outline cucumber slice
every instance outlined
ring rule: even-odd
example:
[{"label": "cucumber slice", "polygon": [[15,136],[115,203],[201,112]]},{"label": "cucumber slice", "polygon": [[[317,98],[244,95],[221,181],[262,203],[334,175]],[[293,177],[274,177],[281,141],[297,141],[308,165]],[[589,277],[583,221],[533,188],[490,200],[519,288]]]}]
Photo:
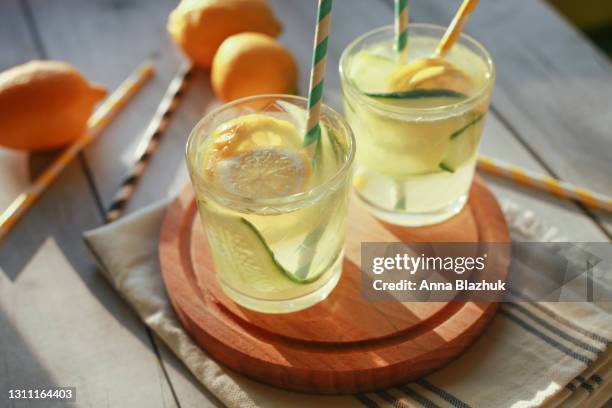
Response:
[{"label": "cucumber slice", "polygon": [[[210,243],[216,247],[218,259],[214,259],[223,265],[223,270],[232,271],[232,282],[263,292],[281,291],[293,288],[297,284],[306,284],[317,280],[318,276],[306,280],[285,269],[277,259],[262,235],[253,224],[244,218],[216,213],[206,219],[214,236]],[[243,274],[238,273],[245,270]]]},{"label": "cucumber slice", "polygon": [[370,51],[371,52],[363,51],[360,54],[361,57],[367,60],[368,59],[374,62],[382,62],[395,64],[396,63],[396,59],[387,54],[384,54],[380,52]]},{"label": "cucumber slice", "polygon": [[480,114],[464,126],[451,134],[445,156],[439,164],[440,169],[447,172],[453,173],[462,165],[475,155],[477,149],[480,136],[480,132],[471,132],[467,134],[465,132],[482,120],[484,115]]},{"label": "cucumber slice", "polygon": [[396,182],[395,180],[395,191],[397,200],[395,205],[394,208],[400,210],[405,210],[406,208],[406,193],[403,182],[401,180],[397,180]]},{"label": "cucumber slice", "polygon": [[387,89],[386,80],[397,67],[397,63],[393,58],[389,58],[384,55],[375,52],[361,51],[352,57],[347,70],[347,77],[353,83],[356,88],[365,92],[373,92],[379,90],[383,90]]},{"label": "cucumber slice", "polygon": [[264,238],[254,225],[244,218],[240,217],[240,221],[252,232],[259,242],[259,248],[255,245],[251,246],[252,250],[257,250],[261,252],[262,248],[266,252],[270,260],[272,261],[278,272],[280,272],[292,281],[296,283],[303,284],[310,283],[316,280],[319,276],[308,279],[301,277],[286,270],[277,260],[274,255],[274,254],[266,242]]},{"label": "cucumber slice", "polygon": [[445,89],[417,89],[417,90],[383,93],[365,93],[365,95],[374,98],[397,99],[411,99],[434,98],[448,97],[453,98],[459,98],[463,99],[467,97],[465,94]]},{"label": "cucumber slice", "polygon": [[473,126],[483,119],[484,115],[482,114],[478,114],[474,119],[464,126],[451,134],[450,139],[452,140],[457,138],[470,127]]}]

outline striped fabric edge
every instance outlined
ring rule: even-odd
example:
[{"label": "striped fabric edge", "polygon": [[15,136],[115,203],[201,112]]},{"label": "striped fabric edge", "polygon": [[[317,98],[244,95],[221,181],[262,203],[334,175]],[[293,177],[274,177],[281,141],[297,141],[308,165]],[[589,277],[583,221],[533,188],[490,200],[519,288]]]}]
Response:
[{"label": "striped fabric edge", "polygon": [[566,331],[564,331],[561,327],[553,325],[537,315],[524,306],[514,303],[505,303],[504,307],[512,309],[517,311],[536,323],[550,332],[584,350],[599,356],[605,351],[606,347],[597,347],[591,344],[589,344]]},{"label": "striped fabric edge", "polygon": [[[363,405],[368,408],[378,408],[389,405],[395,408],[412,408],[417,405],[419,405],[425,408],[442,408],[442,407],[409,385],[403,385],[390,389],[377,391],[370,393],[360,393],[353,396]],[[403,394],[399,397],[391,393],[392,390]],[[383,406],[377,401],[384,401]]]},{"label": "striped fabric edge", "polygon": [[[520,301],[524,300],[528,301],[527,306],[536,310],[573,332],[600,344],[602,348],[596,347],[598,356],[603,354],[612,342],[611,340],[599,334],[578,325],[566,317],[557,313],[539,302],[536,302],[526,296],[514,292],[512,297]],[[604,380],[599,373],[602,368],[602,363],[595,361],[593,365],[597,366],[592,368],[589,373],[577,376],[564,387],[572,393],[582,390],[590,395],[596,393],[599,387],[603,384]],[[511,303],[512,307],[527,309],[524,302],[521,306],[515,303]],[[571,336],[568,332],[566,336]],[[570,394],[565,398],[570,398]],[[579,339],[573,338],[576,340],[580,341]]]},{"label": "striped fabric edge", "polygon": [[456,408],[472,408],[470,405],[462,401],[458,398],[452,394],[445,390],[436,386],[428,381],[424,378],[422,378],[418,380],[417,379],[416,383],[439,397],[451,405]]},{"label": "striped fabric edge", "polygon": [[395,408],[411,408],[411,404],[409,404],[406,400],[402,398],[398,398],[393,395],[388,391],[384,390],[383,390],[376,392],[376,394],[390,404]]},{"label": "striped fabric edge", "polygon": [[546,307],[535,303],[534,306],[543,313],[562,324],[578,333],[582,334],[582,335],[598,342],[602,344],[606,347],[612,345],[612,340],[577,325],[563,316],[557,314],[553,311]]},{"label": "striped fabric edge", "polygon": [[599,360],[591,367],[590,367],[582,373],[574,378],[571,382],[566,385],[566,388],[571,391],[577,391],[580,387],[591,394],[606,382],[612,382],[612,351],[608,351],[604,357]]},{"label": "striped fabric edge", "polygon": [[528,332],[537,337],[551,346],[562,352],[566,355],[588,366],[596,360],[582,353],[575,351],[556,340],[551,336],[538,329],[534,324],[531,324],[524,320],[514,313],[502,307],[498,312],[498,316],[503,316],[516,324]]},{"label": "striped fabric edge", "polygon": [[[606,387],[612,387],[612,377],[605,380],[598,374],[592,374],[588,379],[583,376],[577,376],[571,383],[566,386],[567,392],[563,398],[555,404],[550,406],[564,407],[569,406],[574,407],[578,406],[585,407],[590,407],[591,401],[595,400],[600,402],[592,405],[595,406],[602,406],[601,403],[607,399],[609,405],[602,405],[606,407],[612,406],[610,403],[610,393]],[[601,369],[607,372],[609,378],[612,371],[612,362],[608,362],[607,367]]]},{"label": "striped fabric edge", "polygon": [[[594,363],[596,359],[605,350],[588,345],[572,335],[545,321],[522,306],[511,303],[504,303],[497,314],[503,316],[531,334],[572,358],[588,366]],[[471,406],[449,392],[432,384],[424,378],[414,381],[417,384],[455,408],[471,408]],[[406,385],[396,387],[405,395],[426,408],[440,406],[425,395]],[[402,408],[406,406],[405,402],[384,390],[374,393],[394,407]],[[597,387],[585,381],[581,381],[578,376],[575,381],[569,382],[566,387],[572,392],[581,387],[591,393]],[[378,403],[364,394],[359,394],[355,397],[364,405],[368,407],[379,407]],[[556,340],[555,336],[568,342],[594,355],[592,358],[567,346]],[[601,377],[595,375],[596,379]]]},{"label": "striped fabric edge", "polygon": [[581,335],[595,341],[600,343],[606,347],[612,344],[612,340],[602,335],[580,326],[573,322],[568,318],[557,313],[553,310],[543,305],[542,302],[538,302],[534,299],[510,289],[510,294],[513,301],[512,303],[521,303],[525,302],[545,315]]},{"label": "striped fabric edge", "polygon": [[[595,359],[574,351],[570,348],[565,346],[558,341],[554,339],[553,335],[548,335],[540,328],[547,329],[553,329],[551,334],[554,334],[575,345],[579,345],[596,356],[601,354],[604,350],[590,346],[570,334],[552,326],[551,325],[522,307],[526,313],[524,318],[514,313],[501,309],[500,313],[510,320],[517,324],[522,328],[569,356],[585,364],[589,365],[593,363]],[[429,382],[425,378],[415,382],[456,408],[467,408],[471,406],[455,396]],[[590,378],[591,383],[584,381],[575,384],[570,381],[568,388],[573,391],[578,387],[582,387],[588,392],[592,392],[597,386],[591,382],[602,378],[596,374]],[[535,317],[527,323],[526,319]]]},{"label": "striped fabric edge", "polygon": [[407,385],[403,385],[396,388],[404,393],[404,394],[420,404],[425,408],[441,408],[440,406],[416,391],[412,388]]},{"label": "striped fabric edge", "polygon": [[[521,321],[517,316],[505,310],[507,308],[518,310],[537,324],[553,333],[559,337],[593,354],[597,357],[602,356],[610,342],[603,337],[597,334],[580,327],[563,317],[558,315],[551,310],[544,307],[535,302],[529,304],[554,320],[581,335],[600,342],[604,348],[602,349],[590,346],[568,333],[563,331],[538,317],[528,310],[524,306],[520,306],[515,303],[505,303],[503,309],[499,309],[501,314],[518,324],[523,328],[569,356],[574,358],[590,366],[596,364],[597,358],[591,359],[579,353],[574,352],[533,326]],[[587,379],[582,375],[577,376],[564,387],[572,393],[579,392],[582,390],[590,396],[594,394],[599,386],[603,383],[603,379],[596,371]]]},{"label": "striped fabric edge", "polygon": [[366,407],[369,408],[379,408],[380,406],[377,402],[373,400],[364,393],[359,393],[361,394],[355,394],[354,397],[355,398]]}]

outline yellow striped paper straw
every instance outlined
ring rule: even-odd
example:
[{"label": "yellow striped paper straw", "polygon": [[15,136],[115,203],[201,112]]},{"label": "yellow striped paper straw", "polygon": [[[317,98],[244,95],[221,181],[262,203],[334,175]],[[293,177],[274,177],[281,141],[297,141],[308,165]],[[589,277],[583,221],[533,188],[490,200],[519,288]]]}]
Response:
[{"label": "yellow striped paper straw", "polygon": [[512,165],[504,163],[493,158],[480,155],[478,161],[478,167],[482,170],[494,175],[510,179],[515,181],[522,185],[548,192],[562,198],[575,200],[587,206],[612,212],[612,198],[607,196],[578,187],[569,183],[546,176]]},{"label": "yellow striped paper straw", "polygon": [[108,125],[110,121],[124,106],[126,102],[140,90],[143,85],[154,74],[154,67],[149,63],[145,63],[131,74],[96,110],[89,119],[87,123],[87,132],[62,152],[60,156],[34,181],[32,185],[20,194],[0,216],[0,240],[5,237],[23,215],[36,201],[44,191],[85,147]]},{"label": "yellow striped paper straw", "polygon": [[181,67],[168,86],[166,92],[158,106],[156,111],[145,131],[145,135],[136,150],[135,155],[135,161],[132,167],[121,183],[119,188],[105,214],[105,221],[109,223],[119,218],[123,213],[128,202],[135,190],[150,161],[157,149],[162,136],[169,124],[172,116],[176,110],[182,96],[193,73],[193,64],[187,63]]},{"label": "yellow striped paper straw", "polygon": [[406,61],[408,52],[407,46],[408,34],[408,25],[409,17],[408,0],[395,0],[395,50],[398,51],[400,64]]},{"label": "yellow striped paper straw", "polygon": [[479,0],[464,0],[446,31],[436,50],[436,56],[439,58],[443,57],[452,47],[456,42],[462,32],[465,25],[471,14],[478,4]]},{"label": "yellow striped paper straw", "polygon": [[306,132],[303,145],[304,147],[315,146],[320,137],[321,131],[319,123],[320,111],[324,87],[324,81],[329,30],[331,18],[332,0],[319,0],[318,6],[316,30],[315,31],[314,48],[312,64],[308,100],[308,114]]}]

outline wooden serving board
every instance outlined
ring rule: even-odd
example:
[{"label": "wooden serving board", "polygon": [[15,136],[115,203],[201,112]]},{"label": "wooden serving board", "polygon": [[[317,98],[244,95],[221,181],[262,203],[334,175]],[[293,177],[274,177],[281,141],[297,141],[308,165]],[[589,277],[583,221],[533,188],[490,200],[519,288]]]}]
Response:
[{"label": "wooden serving board", "polygon": [[367,302],[360,295],[360,242],[509,242],[509,232],[502,213],[495,199],[480,179],[476,177],[467,206],[461,213],[444,223],[428,227],[406,228],[383,224],[370,215],[355,196],[349,211],[346,250],[342,276],[336,288],[325,301],[303,311],[282,315],[263,314],[246,309],[236,304],[223,293],[214,276],[213,264],[197,211],[191,187],[186,187],[167,212],[162,228],[160,244],[160,261],[167,290],[176,311],[185,328],[202,347],[219,362],[256,380],[286,389],[314,393],[337,394],[363,392],[386,387],[415,379],[444,365],[459,355],[482,331],[495,313],[497,303],[447,302],[400,303],[395,301]]}]

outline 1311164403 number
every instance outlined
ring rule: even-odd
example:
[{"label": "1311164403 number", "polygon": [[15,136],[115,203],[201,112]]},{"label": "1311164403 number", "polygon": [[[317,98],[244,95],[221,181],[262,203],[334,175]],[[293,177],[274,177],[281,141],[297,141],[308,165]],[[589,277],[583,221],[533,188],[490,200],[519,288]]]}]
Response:
[{"label": "1311164403 number", "polygon": [[76,391],[75,387],[50,387],[48,388],[34,388],[30,389],[22,388],[12,388],[8,390],[8,399],[48,399],[70,401],[76,401]]}]

